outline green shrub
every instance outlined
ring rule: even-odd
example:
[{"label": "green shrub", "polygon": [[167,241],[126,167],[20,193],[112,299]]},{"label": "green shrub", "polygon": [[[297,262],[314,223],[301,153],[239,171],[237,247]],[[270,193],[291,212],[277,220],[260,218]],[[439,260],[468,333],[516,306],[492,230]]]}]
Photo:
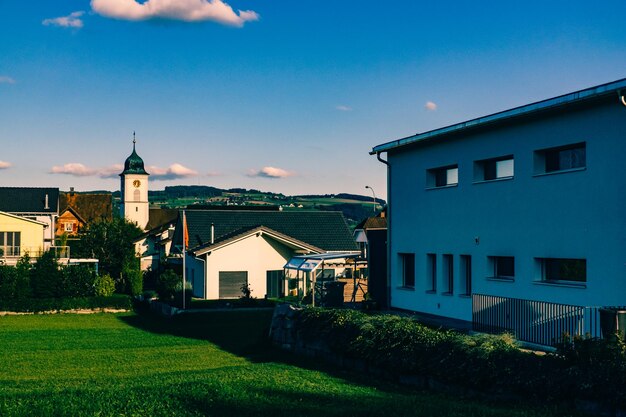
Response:
[{"label": "green shrub", "polygon": [[94,271],[91,270],[88,266],[82,265],[77,265],[75,266],[69,266],[63,269],[63,285],[59,293],[60,296],[69,297],[85,297],[94,295],[94,285],[96,276]]},{"label": "green shrub", "polygon": [[95,277],[94,284],[94,292],[95,296],[106,297],[112,296],[115,291],[115,281],[107,274]]},{"label": "green shrub", "polygon": [[9,266],[4,265],[0,265],[0,300],[7,300],[15,298],[16,289],[17,281],[17,272],[16,268]]},{"label": "green shrub", "polygon": [[56,257],[52,251],[46,251],[37,260],[30,270],[31,284],[34,296],[38,298],[45,298],[58,297],[62,294],[63,282],[63,273],[60,269]]},{"label": "green shrub", "polygon": [[19,300],[0,300],[0,311],[31,312],[56,311],[63,310],[86,309],[107,308],[131,310],[133,306],[132,299],[127,295],[121,295],[117,294],[109,297],[96,296],[92,297],[77,297],[55,298],[30,298]]},{"label": "green shrub", "polygon": [[143,273],[139,270],[130,270],[126,272],[127,293],[133,296],[136,296],[141,294],[143,290]]},{"label": "green shrub", "polygon": [[157,280],[157,285],[156,290],[160,300],[166,302],[170,302],[174,297],[178,285],[182,285],[182,278],[172,270],[166,270],[160,274]]},{"label": "green shrub", "polygon": [[475,389],[508,392],[525,397],[545,400],[570,398],[575,387],[565,371],[567,367],[562,359],[554,355],[539,356],[519,349],[511,335],[481,335],[471,336],[448,330],[434,329],[421,324],[410,318],[393,315],[369,315],[353,310],[304,309],[296,319],[296,327],[301,338],[306,342],[321,343],[337,354],[347,357],[364,360],[370,365],[393,375],[420,375],[434,378],[440,381]]}]

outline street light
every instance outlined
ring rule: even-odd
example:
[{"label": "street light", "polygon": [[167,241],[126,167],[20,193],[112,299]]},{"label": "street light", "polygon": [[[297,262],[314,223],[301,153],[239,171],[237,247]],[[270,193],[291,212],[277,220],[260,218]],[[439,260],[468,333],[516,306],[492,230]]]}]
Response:
[{"label": "street light", "polygon": [[373,195],[373,201],[374,203],[373,208],[375,214],[376,212],[376,208],[377,204],[375,192],[373,188],[368,185],[365,186],[366,189],[370,189]]}]

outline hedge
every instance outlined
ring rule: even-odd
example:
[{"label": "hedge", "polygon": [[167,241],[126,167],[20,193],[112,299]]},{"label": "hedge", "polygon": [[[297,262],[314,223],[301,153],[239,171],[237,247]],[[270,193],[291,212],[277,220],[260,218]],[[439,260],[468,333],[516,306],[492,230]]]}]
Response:
[{"label": "hedge", "polygon": [[410,318],[391,315],[369,315],[355,310],[331,310],[309,308],[298,314],[295,324],[299,337],[305,342],[325,344],[332,352],[349,358],[365,360],[369,365],[393,375],[417,375],[469,389],[544,401],[569,401],[585,399],[613,406],[624,406],[626,399],[626,344],[614,338],[610,340],[565,339],[557,353],[543,354],[520,350],[511,335],[467,335],[456,332],[429,328]]},{"label": "hedge", "polygon": [[0,300],[0,311],[23,312],[32,312],[55,311],[83,309],[97,309],[101,308],[122,309],[129,310],[133,308],[132,298],[127,295],[116,294],[108,297],[101,296],[85,297],[45,298],[33,298],[5,300]]}]

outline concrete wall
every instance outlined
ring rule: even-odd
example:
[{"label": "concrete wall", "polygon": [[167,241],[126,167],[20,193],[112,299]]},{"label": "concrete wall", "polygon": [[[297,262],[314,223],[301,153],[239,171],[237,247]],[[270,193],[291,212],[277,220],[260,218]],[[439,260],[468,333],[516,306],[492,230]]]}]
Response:
[{"label": "concrete wall", "polygon": [[[391,228],[390,233],[390,253],[391,305],[395,307],[471,321],[471,298],[461,296],[460,255],[472,255],[473,292],[485,294],[589,306],[608,305],[626,305],[626,181],[624,157],[626,153],[626,109],[615,100],[610,103],[596,103],[592,106],[574,108],[548,117],[525,118],[522,122],[434,140],[406,149],[389,152],[388,159],[391,164],[390,205]],[[533,151],[586,141],[586,169],[536,176]],[[587,260],[587,282],[582,287],[542,283],[538,257],[559,258],[582,258]],[[474,183],[474,161],[514,154],[515,170],[513,179]],[[458,163],[459,181],[457,186],[427,190],[427,169]],[[493,274],[488,262],[488,256],[515,256],[515,277],[513,281],[489,280]],[[400,253],[415,253],[415,289],[401,289]],[[445,278],[442,274],[443,254],[453,254],[454,288],[452,295],[442,295]],[[429,293],[426,259],[428,253],[436,253],[438,269],[437,293]]]}]

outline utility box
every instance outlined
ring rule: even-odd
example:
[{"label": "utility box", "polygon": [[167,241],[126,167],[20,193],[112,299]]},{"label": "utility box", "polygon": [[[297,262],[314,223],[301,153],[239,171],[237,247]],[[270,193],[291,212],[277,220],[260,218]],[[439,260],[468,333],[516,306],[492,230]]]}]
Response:
[{"label": "utility box", "polygon": [[329,281],[324,284],[325,291],[324,304],[325,307],[339,307],[343,306],[344,300],[344,290],[345,282],[337,281]]},{"label": "utility box", "polygon": [[617,332],[620,339],[622,340],[626,340],[626,310],[611,308],[604,308],[599,310],[600,314],[600,328],[601,326],[602,337],[606,339]]}]

